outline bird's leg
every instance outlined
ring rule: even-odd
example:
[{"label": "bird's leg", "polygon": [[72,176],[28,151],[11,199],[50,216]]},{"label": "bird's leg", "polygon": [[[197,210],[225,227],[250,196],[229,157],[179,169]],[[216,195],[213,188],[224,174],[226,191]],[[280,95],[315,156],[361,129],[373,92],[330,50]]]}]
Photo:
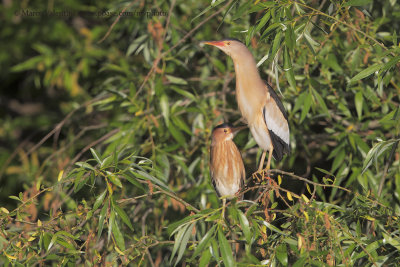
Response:
[{"label": "bird's leg", "polygon": [[223,202],[222,218],[223,221],[224,219],[225,213],[226,199],[227,198],[223,198],[222,202]]},{"label": "bird's leg", "polygon": [[263,168],[264,160],[265,162],[266,151],[263,151],[262,156],[260,162],[259,169],[258,167],[258,171],[260,174]]},{"label": "bird's leg", "polygon": [[269,170],[270,168],[271,159],[272,157],[273,147],[271,147],[269,151],[269,154],[267,164],[266,170]]}]

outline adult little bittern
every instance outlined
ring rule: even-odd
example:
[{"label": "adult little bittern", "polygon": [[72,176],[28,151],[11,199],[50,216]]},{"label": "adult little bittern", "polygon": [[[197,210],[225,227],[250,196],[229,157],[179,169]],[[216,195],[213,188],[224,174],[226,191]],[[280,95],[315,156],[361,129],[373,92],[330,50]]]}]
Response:
[{"label": "adult little bittern", "polygon": [[259,146],[264,150],[260,162],[258,171],[262,170],[267,150],[269,153],[266,169],[270,169],[271,155],[279,162],[285,153],[290,153],[289,140],[289,128],[287,114],[282,104],[277,95],[270,85],[262,80],[260,76],[254,59],[251,53],[243,43],[235,39],[226,39],[219,41],[208,41],[203,43],[215,46],[231,57],[233,61],[236,75],[236,96],[239,108],[244,118],[247,122],[254,138]]},{"label": "adult little bittern", "polygon": [[226,198],[230,199],[236,195],[239,191],[244,182],[245,176],[245,169],[241,155],[237,147],[233,141],[234,134],[238,131],[246,127],[233,127],[229,124],[222,124],[215,127],[212,132],[212,137],[210,153],[210,169],[212,181],[213,184],[219,197],[226,196],[223,199],[224,207]]}]

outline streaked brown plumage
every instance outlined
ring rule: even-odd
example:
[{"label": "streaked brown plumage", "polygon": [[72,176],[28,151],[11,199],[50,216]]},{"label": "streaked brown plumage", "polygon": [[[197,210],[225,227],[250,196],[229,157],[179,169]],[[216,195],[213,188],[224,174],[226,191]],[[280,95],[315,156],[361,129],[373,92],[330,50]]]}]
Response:
[{"label": "streaked brown plumage", "polygon": [[236,96],[239,108],[244,118],[247,122],[254,138],[257,143],[264,151],[260,161],[259,170],[261,172],[265,158],[266,151],[269,151],[267,169],[270,169],[271,156],[273,155],[276,160],[280,161],[285,153],[290,153],[289,138],[289,126],[286,112],[281,102],[271,86],[262,80],[260,76],[254,59],[251,53],[243,43],[235,39],[227,39],[219,41],[208,41],[203,43],[212,45],[223,51],[232,58],[234,64],[236,76]]},{"label": "streaked brown plumage", "polygon": [[242,158],[239,150],[233,141],[234,134],[241,129],[246,127],[239,127],[235,128],[228,124],[222,124],[217,126],[213,129],[210,153],[210,169],[212,182],[219,197],[223,196],[229,199],[235,196],[235,195],[240,189],[243,184],[245,177],[245,170]]}]

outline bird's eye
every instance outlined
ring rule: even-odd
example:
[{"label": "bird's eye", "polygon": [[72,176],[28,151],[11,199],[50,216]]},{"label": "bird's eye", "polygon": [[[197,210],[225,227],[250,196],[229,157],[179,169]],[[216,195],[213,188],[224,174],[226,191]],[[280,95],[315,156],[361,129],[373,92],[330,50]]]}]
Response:
[{"label": "bird's eye", "polygon": [[224,133],[227,133],[229,131],[226,129],[224,129]]},{"label": "bird's eye", "polygon": [[230,42],[227,42],[227,45],[230,45]]}]

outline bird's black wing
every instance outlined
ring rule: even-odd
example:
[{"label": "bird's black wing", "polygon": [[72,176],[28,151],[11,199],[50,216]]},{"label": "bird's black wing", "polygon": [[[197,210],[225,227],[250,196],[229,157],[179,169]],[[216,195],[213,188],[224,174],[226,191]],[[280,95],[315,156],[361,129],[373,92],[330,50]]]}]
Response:
[{"label": "bird's black wing", "polygon": [[288,120],[287,112],[286,111],[280,99],[277,94],[271,86],[265,81],[264,81],[267,86],[271,96],[275,101],[278,107],[282,113],[285,119]]},{"label": "bird's black wing", "polygon": [[273,147],[273,155],[276,160],[280,161],[285,153],[290,153],[289,138],[289,129],[287,113],[281,101],[276,93],[268,83],[266,83],[269,95],[263,108],[263,117],[269,131],[270,136]]}]

